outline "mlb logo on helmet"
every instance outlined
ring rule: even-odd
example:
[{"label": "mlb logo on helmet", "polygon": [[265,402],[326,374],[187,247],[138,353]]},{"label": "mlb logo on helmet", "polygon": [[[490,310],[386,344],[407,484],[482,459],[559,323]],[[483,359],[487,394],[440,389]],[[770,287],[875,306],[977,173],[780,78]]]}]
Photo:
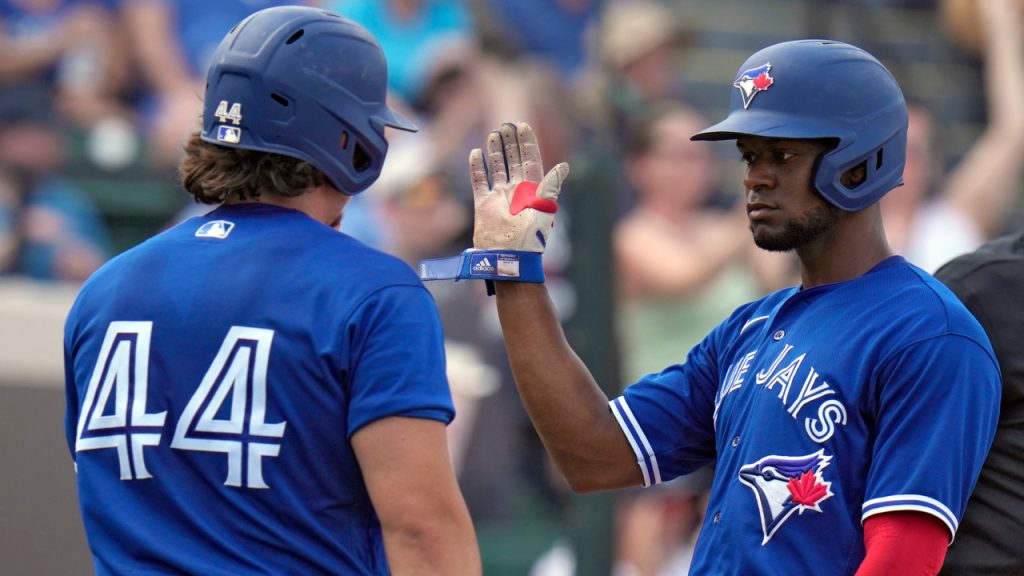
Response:
[{"label": "mlb logo on helmet", "polygon": [[760,92],[765,91],[774,84],[774,79],[770,74],[771,66],[770,62],[763,65],[742,72],[734,83],[734,87],[739,89],[743,102],[744,109],[747,109],[755,96]]},{"label": "mlb logo on helmet", "polygon": [[222,125],[218,127],[217,137],[217,141],[233,144],[239,143],[241,139],[241,132],[240,128]]}]

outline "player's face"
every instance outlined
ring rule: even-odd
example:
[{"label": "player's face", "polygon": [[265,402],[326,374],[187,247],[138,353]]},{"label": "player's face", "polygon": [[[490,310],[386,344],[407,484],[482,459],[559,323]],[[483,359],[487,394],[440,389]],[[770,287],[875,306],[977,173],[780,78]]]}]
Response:
[{"label": "player's face", "polygon": [[838,221],[841,211],[829,203],[813,189],[812,174],[816,159],[828,149],[828,143],[814,140],[773,139],[751,136],[741,136],[735,143],[747,167],[744,182],[748,217],[755,244],[764,250],[777,251],[796,250],[824,236]]}]

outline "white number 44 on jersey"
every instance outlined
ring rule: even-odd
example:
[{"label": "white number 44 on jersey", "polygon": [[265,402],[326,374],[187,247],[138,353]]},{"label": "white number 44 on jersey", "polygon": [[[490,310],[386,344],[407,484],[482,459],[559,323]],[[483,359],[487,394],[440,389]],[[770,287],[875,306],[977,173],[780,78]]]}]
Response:
[{"label": "white number 44 on jersey", "polygon": [[[286,422],[266,423],[267,370],[274,331],[265,329],[235,326],[230,329],[216,356],[177,422],[171,445],[174,449],[225,453],[228,459],[227,487],[269,488],[262,475],[263,457],[278,457]],[[108,448],[117,449],[121,480],[152,479],[145,462],[145,448],[159,446],[168,412],[147,413],[149,363],[152,322],[121,322],[110,323],[86,393],[77,424],[75,452]],[[226,406],[227,418],[217,417]]]}]

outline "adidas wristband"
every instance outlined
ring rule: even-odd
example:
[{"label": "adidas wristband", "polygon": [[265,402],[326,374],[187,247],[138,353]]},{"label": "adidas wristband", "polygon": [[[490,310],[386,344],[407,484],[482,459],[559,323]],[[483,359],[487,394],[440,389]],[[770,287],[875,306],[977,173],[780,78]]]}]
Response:
[{"label": "adidas wristband", "polygon": [[542,263],[542,253],[510,250],[480,250],[471,248],[466,250],[460,255],[446,258],[423,260],[419,266],[419,276],[422,281],[476,279],[491,281],[506,281],[540,283],[545,281]]}]

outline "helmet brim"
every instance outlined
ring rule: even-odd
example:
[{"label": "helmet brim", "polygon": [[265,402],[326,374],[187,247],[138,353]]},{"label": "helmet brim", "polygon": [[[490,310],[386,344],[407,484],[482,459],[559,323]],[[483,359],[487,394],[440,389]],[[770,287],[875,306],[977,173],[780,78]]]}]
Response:
[{"label": "helmet brim", "polygon": [[415,123],[396,111],[385,107],[373,118],[382,125],[409,132],[415,132],[419,131],[419,127]]},{"label": "helmet brim", "polygon": [[690,139],[694,141],[712,141],[731,140],[743,136],[755,136],[785,139],[807,139],[842,138],[848,134],[837,134],[836,121],[817,121],[800,116],[773,111],[743,110],[732,113],[723,120],[693,135]]}]

